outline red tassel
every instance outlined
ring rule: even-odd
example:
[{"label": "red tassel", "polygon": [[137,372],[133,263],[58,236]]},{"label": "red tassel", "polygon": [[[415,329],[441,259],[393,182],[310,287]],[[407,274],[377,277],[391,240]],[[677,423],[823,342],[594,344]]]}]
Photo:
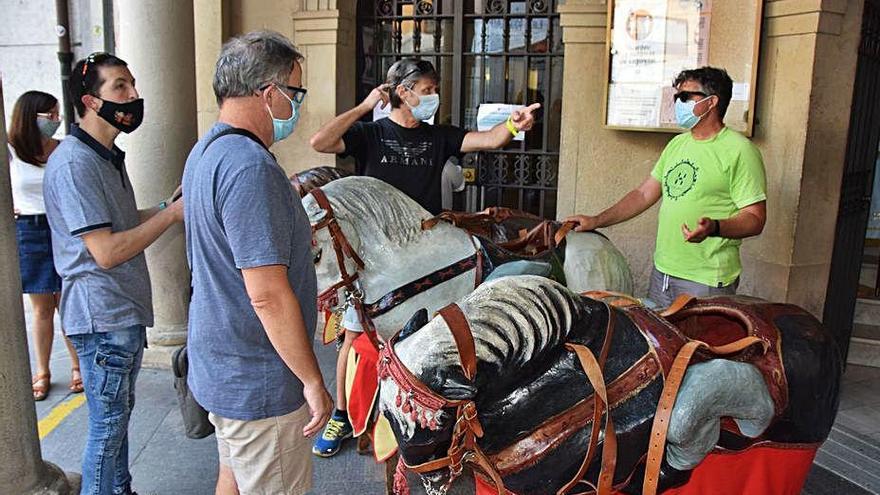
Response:
[{"label": "red tassel", "polygon": [[411,495],[406,476],[406,469],[402,457],[398,457],[398,460],[394,475],[393,490],[394,495]]},{"label": "red tassel", "polygon": [[406,401],[404,401],[401,408],[403,413],[406,414],[410,413],[410,412],[412,408],[410,403],[407,399]]},{"label": "red tassel", "polygon": [[396,397],[395,401],[396,407],[400,408],[402,404],[402,391],[399,391]]}]

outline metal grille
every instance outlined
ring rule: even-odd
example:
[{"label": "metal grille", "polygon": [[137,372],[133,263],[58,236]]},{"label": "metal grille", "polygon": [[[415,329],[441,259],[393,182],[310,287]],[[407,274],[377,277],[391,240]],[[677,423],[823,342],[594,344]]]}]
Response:
[{"label": "metal grille", "polygon": [[851,334],[872,191],[880,132],[880,68],[880,0],[866,0],[854,89],[844,174],[842,183],[834,250],[823,318],[825,325],[835,333],[842,353],[845,359]]},{"label": "metal grille", "polygon": [[542,109],[536,113],[536,124],[523,141],[513,141],[503,150],[466,154],[462,166],[476,171],[475,183],[468,186],[469,193],[456,199],[456,209],[480,209],[490,206],[508,206],[550,218],[555,217],[559,154],[563,52],[556,0],[360,0],[358,11],[358,49],[359,99],[363,98],[376,86],[382,83],[389,67],[400,57],[411,56],[431,60],[441,75],[441,106],[438,112],[437,123],[450,123],[474,131],[477,127],[477,114],[480,103],[542,104]]}]

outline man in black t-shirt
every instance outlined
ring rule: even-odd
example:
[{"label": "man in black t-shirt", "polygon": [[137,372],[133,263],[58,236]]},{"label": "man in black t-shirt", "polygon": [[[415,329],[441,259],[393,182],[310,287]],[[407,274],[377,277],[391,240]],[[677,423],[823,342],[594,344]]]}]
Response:
[{"label": "man in black t-shirt", "polygon": [[[512,113],[507,121],[485,132],[471,131],[448,125],[432,125],[425,122],[431,119],[439,108],[438,76],[432,64],[426,60],[402,59],[394,64],[388,71],[386,83],[374,89],[360,105],[340,115],[322,127],[311,139],[311,145],[316,151],[354,157],[356,161],[356,173],[381,179],[399,189],[435,215],[441,210],[441,178],[444,165],[450,157],[463,153],[502,148],[509,143],[518,132],[530,130],[534,122],[533,112],[541,106],[537,103]],[[362,122],[358,120],[371,111],[381,100],[383,109],[390,102],[392,109],[389,117],[372,122]]]},{"label": "man in black t-shirt", "polygon": [[[374,89],[361,104],[327,123],[312,137],[310,143],[316,151],[356,157],[356,174],[378,178],[399,189],[435,215],[441,211],[443,170],[449,158],[463,153],[502,148],[509,143],[518,132],[531,130],[534,122],[533,112],[541,106],[537,103],[513,112],[506,121],[485,132],[469,131],[453,126],[427,124],[439,107],[438,76],[432,64],[425,60],[401,59],[388,70],[386,83]],[[324,458],[334,455],[339,451],[342,441],[353,434],[346,412],[345,379],[347,356],[357,332],[346,323],[345,337],[337,363],[337,408],[326,429],[315,441],[312,452]],[[360,122],[362,117],[372,111],[379,102],[392,107],[389,117],[372,122]]]}]

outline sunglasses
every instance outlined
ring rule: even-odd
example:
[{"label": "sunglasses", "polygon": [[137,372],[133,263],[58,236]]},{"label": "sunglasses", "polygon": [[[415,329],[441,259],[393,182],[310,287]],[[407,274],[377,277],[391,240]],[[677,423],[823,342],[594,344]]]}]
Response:
[{"label": "sunglasses", "polygon": [[710,96],[712,96],[700,91],[678,91],[673,97],[673,99],[683,102],[683,103],[688,101],[694,96],[699,96],[703,98]]},{"label": "sunglasses", "polygon": [[99,64],[109,58],[111,54],[104,52],[95,52],[86,57],[82,70],[82,81],[81,83],[83,88],[87,88],[86,81],[86,77],[85,77],[89,70],[90,66],[95,64]]},{"label": "sunglasses", "polygon": [[435,71],[433,65],[430,61],[424,60],[420,60],[416,62],[416,67],[410,71],[400,78],[398,84],[399,84],[414,74],[421,74],[430,73]]},{"label": "sunglasses", "polygon": [[[307,89],[299,87],[286,85],[285,84],[284,88],[292,94],[291,100],[298,104],[302,104],[307,93]],[[260,88],[260,92],[268,88],[274,84],[267,84]]]}]

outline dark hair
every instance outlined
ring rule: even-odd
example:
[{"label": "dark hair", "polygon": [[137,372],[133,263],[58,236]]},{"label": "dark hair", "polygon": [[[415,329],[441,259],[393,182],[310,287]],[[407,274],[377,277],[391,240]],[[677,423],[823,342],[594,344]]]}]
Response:
[{"label": "dark hair", "polygon": [[127,63],[114,55],[101,52],[96,52],[83,59],[78,61],[73,69],[70,80],[70,95],[79,117],[84,117],[86,108],[82,100],[82,96],[87,95],[97,96],[101,86],[105,81],[100,78],[99,68],[118,66],[127,67]]},{"label": "dark hair", "polygon": [[694,81],[699,83],[706,94],[717,96],[719,100],[718,104],[718,108],[720,119],[724,118],[732,96],[733,81],[724,69],[706,66],[697,69],[685,70],[678,74],[674,81],[673,86],[677,88],[682,83],[686,81]]},{"label": "dark hair", "polygon": [[395,91],[397,86],[403,85],[408,86],[416,83],[421,79],[426,77],[432,80],[435,84],[439,84],[439,76],[431,62],[413,58],[404,58],[394,63],[389,69],[387,73],[386,83],[389,84],[388,90],[390,94],[390,101],[392,108],[398,108],[402,105],[402,101]]},{"label": "dark hair", "polygon": [[50,94],[38,91],[28,91],[17,100],[14,106],[8,137],[9,144],[13,147],[18,158],[27,163],[41,167],[46,162],[39,158],[43,153],[42,136],[36,122],[37,114],[49,112],[58,104],[58,100]]}]

